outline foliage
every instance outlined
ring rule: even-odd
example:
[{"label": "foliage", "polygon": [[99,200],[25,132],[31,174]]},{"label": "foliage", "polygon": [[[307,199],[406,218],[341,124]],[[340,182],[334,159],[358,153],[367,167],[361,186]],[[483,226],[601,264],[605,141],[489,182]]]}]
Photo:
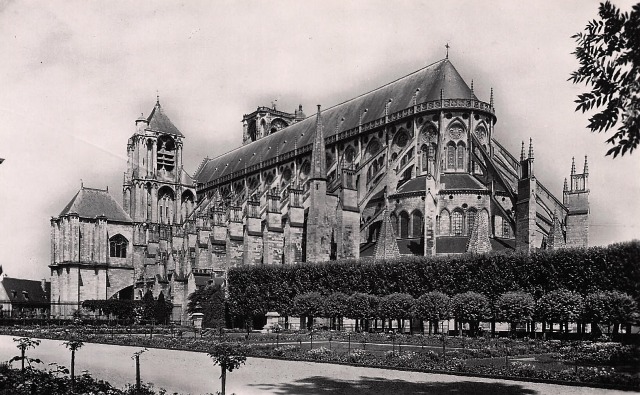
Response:
[{"label": "foliage", "polygon": [[537,314],[543,321],[561,323],[576,321],[580,319],[583,309],[583,303],[582,298],[578,293],[564,289],[560,289],[548,293],[544,295],[538,300],[536,308]]},{"label": "foliage", "polygon": [[221,327],[224,326],[225,318],[225,299],[224,291],[220,285],[210,285],[205,287],[199,288],[188,296],[187,312],[190,314],[196,313],[196,307],[200,305],[201,311],[204,315],[203,320],[203,326],[209,328]]},{"label": "foliage", "polygon": [[142,301],[114,299],[109,299],[107,300],[86,300],[82,302],[82,307],[93,312],[101,312],[106,315],[112,315],[119,319],[133,319],[135,316],[135,308],[141,306]]},{"label": "foliage", "polygon": [[336,292],[331,294],[325,299],[323,315],[326,317],[342,317],[346,316],[348,310],[349,304],[349,296],[341,292]]},{"label": "foliage", "polygon": [[78,340],[70,340],[63,343],[64,346],[71,351],[71,366],[70,373],[72,386],[74,386],[75,382],[75,352],[81,348],[84,344],[82,341]]},{"label": "foliage", "polygon": [[627,323],[632,322],[637,315],[638,309],[636,301],[627,294],[616,291],[605,291],[588,294],[584,301],[584,318],[596,324],[600,323],[609,325],[617,323]]},{"label": "foliage", "polygon": [[413,310],[414,299],[411,295],[404,293],[394,293],[380,298],[378,309],[380,318],[392,318],[403,319],[410,318]]},{"label": "foliage", "polygon": [[454,295],[451,299],[451,310],[454,317],[463,322],[478,322],[486,318],[490,315],[489,302],[488,298],[481,294],[474,292],[468,292]]},{"label": "foliage", "polygon": [[584,112],[603,107],[603,109],[590,117],[588,127],[593,132],[603,132],[619,124],[617,132],[606,141],[614,146],[608,150],[607,155],[613,154],[614,159],[619,154],[631,153],[640,143],[640,4],[633,5],[631,13],[623,12],[608,1],[600,4],[598,18],[589,22],[583,32],[578,33],[572,37],[576,40],[577,46],[574,53],[580,64],[579,69],[571,74],[570,80],[575,84],[584,83],[591,87],[591,91],[578,95],[576,111]]},{"label": "foliage", "polygon": [[[469,291],[480,292],[495,300],[503,293],[517,289],[532,294],[536,298],[556,289],[563,288],[585,295],[595,291],[616,290],[626,293],[636,300],[640,299],[640,240],[601,247],[531,252],[494,253],[483,255],[466,255],[450,257],[406,257],[373,263],[368,261],[348,260],[316,264],[271,266],[265,265],[230,268],[228,275],[229,306],[232,314],[256,314],[274,310],[285,316],[292,305],[292,300],[298,295],[309,292],[317,292],[323,295],[329,295],[335,292],[383,296],[393,293],[406,293],[416,298],[428,292],[439,291],[451,295]],[[359,319],[351,312],[347,316]]]},{"label": "foliage", "polygon": [[451,314],[449,307],[450,299],[446,294],[438,291],[433,291],[424,294],[417,298],[414,305],[414,316],[430,321],[435,322],[449,318]]},{"label": "foliage", "polygon": [[164,293],[161,291],[154,305],[153,312],[155,322],[165,324],[169,322],[171,315],[173,307],[171,302],[165,300]]},{"label": "foliage", "polygon": [[637,364],[640,362],[640,350],[631,346],[613,342],[580,342],[561,348],[560,355],[563,360],[584,364],[599,365],[609,365],[618,363]]},{"label": "foliage", "polygon": [[500,318],[512,324],[531,321],[535,308],[535,301],[532,295],[522,292],[507,292],[500,296],[497,302],[498,309]]},{"label": "foliage", "polygon": [[245,363],[248,350],[246,346],[240,343],[228,342],[218,342],[220,343],[215,343],[208,353],[209,357],[213,359],[214,365],[219,365],[221,368],[221,391],[222,395],[225,395],[226,379],[226,373],[235,370]]},{"label": "foliage", "polygon": [[345,316],[354,319],[368,319],[376,317],[377,309],[378,311],[379,298],[372,295],[361,293],[355,293],[349,297]]},{"label": "foliage", "polygon": [[293,303],[292,311],[297,315],[309,317],[315,317],[322,316],[324,309],[324,303],[325,299],[320,293],[316,292],[311,292],[298,295],[294,298]]}]

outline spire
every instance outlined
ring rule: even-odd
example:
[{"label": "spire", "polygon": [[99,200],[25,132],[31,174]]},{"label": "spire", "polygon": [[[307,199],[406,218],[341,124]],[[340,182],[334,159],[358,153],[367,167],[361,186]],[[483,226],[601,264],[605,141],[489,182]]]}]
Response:
[{"label": "spire", "polygon": [[576,174],[575,163],[575,157],[572,157],[572,164],[571,171],[571,175],[575,175]]},{"label": "spire", "polygon": [[311,165],[312,165],[310,177],[311,180],[317,179],[326,180],[326,161],[325,144],[321,113],[321,106],[317,105],[316,130],[313,145]]},{"label": "spire", "polygon": [[564,179],[564,184],[563,191],[568,191],[568,184],[566,176]]},{"label": "spire", "polygon": [[584,169],[583,173],[586,177],[589,174],[588,169],[588,162],[586,154],[585,156]]},{"label": "spire", "polygon": [[474,82],[472,78],[471,83],[471,98],[473,98],[474,94]]},{"label": "spire", "polygon": [[449,47],[448,41],[445,46],[446,50],[446,59],[448,59],[449,51],[450,45]]},{"label": "spire", "polygon": [[525,159],[525,145],[524,141],[522,141],[521,150],[521,152],[520,161],[524,161]]},{"label": "spire", "polygon": [[533,146],[532,142],[532,138],[530,138],[530,142],[529,149],[528,157],[531,161],[532,160],[534,159]]},{"label": "spire", "polygon": [[491,88],[490,101],[490,107],[493,108],[494,106],[494,95],[493,88]]}]

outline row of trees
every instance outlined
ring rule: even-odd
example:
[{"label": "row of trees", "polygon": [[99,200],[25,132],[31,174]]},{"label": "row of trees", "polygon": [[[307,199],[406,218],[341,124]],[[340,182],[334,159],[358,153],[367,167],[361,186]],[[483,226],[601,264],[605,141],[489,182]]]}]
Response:
[{"label": "row of trees", "polygon": [[329,295],[340,292],[346,294],[361,293],[382,296],[397,293],[405,293],[417,298],[426,293],[436,291],[451,294],[460,294],[471,291],[484,294],[492,300],[509,291],[520,290],[529,293],[537,299],[554,290],[566,289],[584,296],[594,293],[608,291],[619,291],[632,296],[636,301],[640,301],[640,241],[633,241],[602,247],[593,247],[586,249],[566,249],[554,251],[499,253],[445,257],[405,257],[386,261],[348,260],[324,263],[297,265],[264,265],[230,268],[228,275],[228,304],[230,314],[234,316],[252,316],[263,315],[269,311],[277,311],[285,315],[292,315],[287,309],[292,308],[294,297],[307,292],[317,292],[323,295]]},{"label": "row of trees", "polygon": [[387,319],[390,328],[393,320],[398,320],[398,328],[402,328],[405,320],[416,319],[429,322],[429,333],[437,332],[438,321],[455,318],[461,332],[463,323],[468,323],[472,335],[477,334],[480,321],[508,322],[513,332],[517,325],[540,321],[544,323],[558,323],[568,332],[568,322],[578,322],[584,332],[584,323],[588,322],[592,323],[592,333],[598,334],[597,329],[600,324],[612,326],[616,332],[620,324],[628,324],[638,320],[637,302],[629,295],[616,291],[595,292],[583,297],[576,292],[560,289],[546,294],[536,301],[533,295],[525,292],[507,292],[492,300],[483,294],[472,292],[457,294],[450,297],[442,292],[434,291],[426,293],[417,298],[405,293],[395,293],[380,297],[374,295],[359,293],[348,295],[339,292],[324,296],[317,292],[304,293],[295,297],[289,312],[307,318],[307,327],[311,327],[314,317],[323,317],[332,319],[332,325],[340,322],[341,317],[356,319],[356,329],[366,329],[370,320],[382,319],[383,330]]},{"label": "row of trees", "polygon": [[172,309],[172,303],[166,300],[162,291],[156,300],[149,289],[145,294],[141,300],[121,300],[117,299],[99,300],[87,300],[82,302],[82,307],[90,311],[95,312],[101,315],[112,316],[118,319],[129,320],[137,320],[147,322],[154,322],[160,324],[164,324],[168,323],[171,317]]}]

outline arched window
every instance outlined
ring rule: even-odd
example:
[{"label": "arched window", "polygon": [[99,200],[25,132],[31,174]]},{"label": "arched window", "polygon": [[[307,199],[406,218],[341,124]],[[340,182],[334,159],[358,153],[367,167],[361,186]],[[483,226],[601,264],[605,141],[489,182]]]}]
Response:
[{"label": "arched window", "polygon": [[157,146],[157,169],[160,170],[172,171],[174,169],[175,165],[176,148],[174,140],[170,136],[164,135],[158,139]]},{"label": "arched window", "polygon": [[448,211],[444,210],[443,210],[440,215],[439,228],[439,234],[442,235],[449,235],[450,233],[450,215]]},{"label": "arched window", "polygon": [[401,212],[399,216],[400,228],[400,238],[408,238],[409,236],[409,216],[407,212],[403,211],[404,212]]},{"label": "arched window", "polygon": [[351,146],[349,146],[346,150],[344,154],[344,159],[345,163],[349,164],[352,163],[355,157],[355,149]]},{"label": "arched window", "polygon": [[447,146],[447,168],[451,170],[454,170],[456,166],[456,148],[454,143],[450,142]]},{"label": "arched window", "polygon": [[423,172],[428,170],[429,152],[429,147],[425,144],[421,146],[420,150],[422,154],[422,168]]},{"label": "arched window", "polygon": [[456,210],[452,213],[451,220],[451,233],[456,236],[464,234],[463,233],[463,214],[460,210]]},{"label": "arched window", "polygon": [[127,254],[127,247],[128,243],[127,239],[123,236],[118,234],[110,238],[109,242],[110,248],[110,257],[121,258],[126,258]]},{"label": "arched window", "polygon": [[467,234],[471,234],[473,231],[476,222],[477,212],[475,208],[471,208],[467,213]]},{"label": "arched window", "polygon": [[[163,224],[169,224],[173,223],[173,209],[175,197],[174,193],[172,189],[164,185],[158,192],[158,202],[159,222]],[[228,194],[228,190],[222,195]]]},{"label": "arched window", "polygon": [[417,210],[412,213],[412,237],[422,237],[424,233],[423,218],[422,213]]},{"label": "arched window", "polygon": [[459,142],[457,148],[457,169],[462,171],[465,167],[465,144],[461,142]]}]

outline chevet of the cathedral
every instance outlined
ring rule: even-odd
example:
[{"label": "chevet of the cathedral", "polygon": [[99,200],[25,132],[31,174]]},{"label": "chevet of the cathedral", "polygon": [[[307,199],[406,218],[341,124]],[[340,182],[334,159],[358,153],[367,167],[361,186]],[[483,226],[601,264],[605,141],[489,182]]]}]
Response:
[{"label": "chevet of the cathedral", "polygon": [[148,116],[136,119],[126,146],[128,159],[121,198],[113,196],[110,191],[82,186],[57,216],[51,219],[51,315],[62,317],[71,315],[85,299],[139,299],[149,290],[173,302],[173,321],[187,320],[186,307],[188,294],[211,283],[224,286],[226,270],[241,265],[290,265],[343,259],[380,260],[412,255],[434,256],[507,250],[555,249],[588,245],[588,164],[573,164],[561,198],[556,197],[543,185],[543,174],[535,174],[533,141],[524,142],[516,157],[497,142],[510,136],[499,131],[492,92],[488,101],[479,100],[448,58],[443,59],[363,94],[356,92],[351,100],[325,108],[316,107],[308,117],[301,106],[291,114],[269,105],[242,116],[243,145],[212,159],[206,158],[192,174],[182,167],[186,136],[170,119],[158,99]]}]

